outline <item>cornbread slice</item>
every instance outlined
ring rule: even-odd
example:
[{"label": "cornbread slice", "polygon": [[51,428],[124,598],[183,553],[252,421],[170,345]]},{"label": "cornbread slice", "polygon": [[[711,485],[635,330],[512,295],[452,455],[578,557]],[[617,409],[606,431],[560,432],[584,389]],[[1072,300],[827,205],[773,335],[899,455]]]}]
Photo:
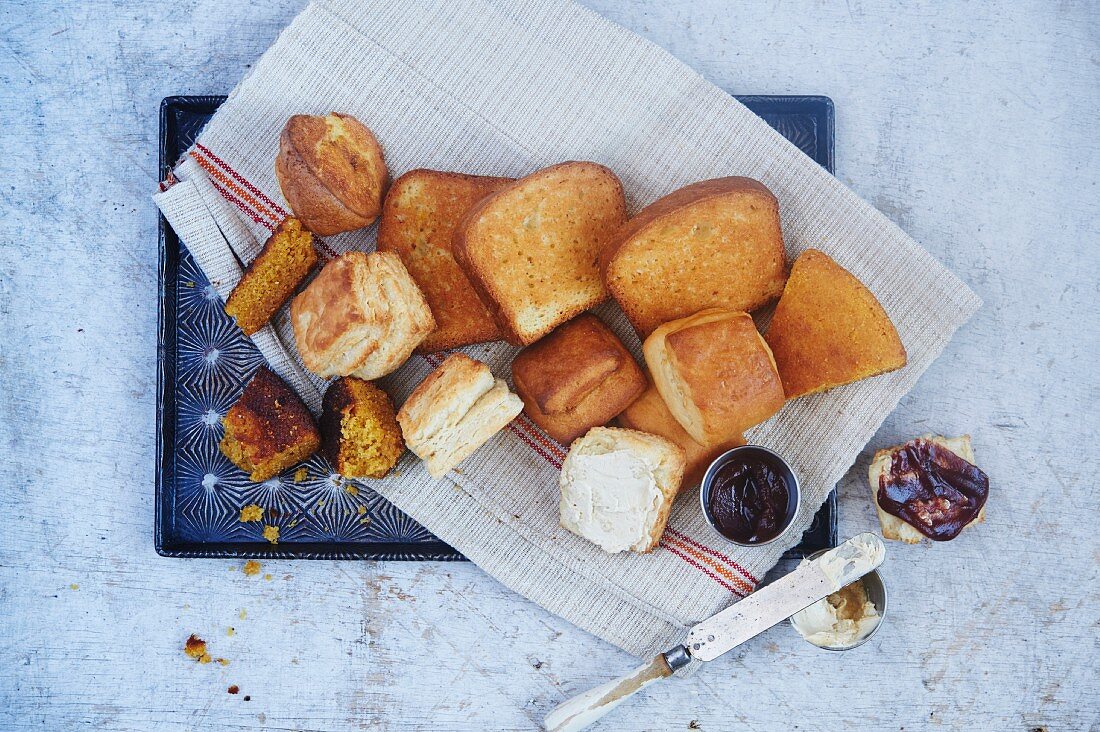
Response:
[{"label": "cornbread slice", "polygon": [[369,382],[351,376],[338,379],[329,386],[323,399],[320,427],[324,455],[337,473],[350,478],[382,478],[393,468],[405,450],[400,427],[396,421],[394,407],[388,395],[380,388]]},{"label": "cornbread slice", "polygon": [[261,482],[272,477],[316,452],[320,445],[320,436],[312,416],[297,394],[266,366],[261,366],[238,400],[229,410],[223,421],[225,432],[219,446],[222,453],[235,465],[247,473],[253,482]]},{"label": "cornbread slice", "polygon": [[787,399],[819,392],[903,367],[907,361],[906,351],[891,320],[876,298],[859,280],[821,251],[809,248],[796,260],[765,337],[772,350]]},{"label": "cornbread slice", "polygon": [[248,267],[226,301],[225,312],[234,319],[245,335],[250,336],[262,328],[294,293],[318,261],[312,233],[302,227],[301,223],[297,218],[289,217],[282,221],[265,243],[260,253]]},{"label": "cornbread slice", "polygon": [[399,256],[425,296],[436,322],[436,329],[416,348],[419,353],[429,353],[499,339],[500,332],[491,314],[456,261],[452,252],[452,238],[456,225],[471,207],[486,196],[513,182],[510,178],[492,177],[419,169],[404,174],[393,183],[384,201],[378,236],[378,251],[393,251]]},{"label": "cornbread slice", "polygon": [[620,181],[610,169],[593,162],[566,162],[540,170],[503,188],[475,205],[457,226],[454,235],[454,255],[496,320],[507,341],[515,345],[528,345],[576,315],[604,301],[607,295],[598,267],[599,253],[625,219],[625,199]]},{"label": "cornbread slice", "polygon": [[728,177],[699,182],[677,190],[649,205],[618,230],[601,253],[601,266],[606,286],[643,339],[663,323],[712,307],[750,312],[778,298],[786,278],[786,260],[776,197],[762,183],[745,177]]}]

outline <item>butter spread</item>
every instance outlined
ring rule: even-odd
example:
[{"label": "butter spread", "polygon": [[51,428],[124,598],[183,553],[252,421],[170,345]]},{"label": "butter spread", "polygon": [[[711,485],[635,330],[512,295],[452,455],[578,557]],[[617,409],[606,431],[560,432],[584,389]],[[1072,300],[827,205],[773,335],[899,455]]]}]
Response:
[{"label": "butter spread", "polygon": [[814,560],[822,572],[830,581],[834,590],[838,590],[878,567],[885,558],[885,547],[881,539],[873,533],[863,533],[852,538]]},{"label": "butter spread", "polygon": [[629,550],[644,551],[650,543],[650,535],[656,522],[662,495],[652,469],[641,456],[627,450],[616,450],[601,454],[570,454],[562,468],[560,518],[563,527],[591,541],[611,554]]},{"label": "butter spread", "polygon": [[881,618],[874,604],[869,601],[862,581],[857,581],[834,593],[792,616],[791,623],[806,640],[820,647],[833,648],[845,648],[853,645],[869,635],[879,623]]}]

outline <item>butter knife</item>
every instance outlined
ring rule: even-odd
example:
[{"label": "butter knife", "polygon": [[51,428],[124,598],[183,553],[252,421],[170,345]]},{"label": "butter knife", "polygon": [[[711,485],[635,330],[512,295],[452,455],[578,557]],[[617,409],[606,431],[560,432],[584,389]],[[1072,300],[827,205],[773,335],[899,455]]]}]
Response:
[{"label": "butter knife", "polygon": [[649,685],[667,677],[693,660],[710,661],[796,613],[859,579],[879,566],[885,558],[885,546],[876,534],[864,533],[854,537],[693,627],[683,645],[672,648],[625,676],[573,697],[552,710],[543,721],[546,732],[576,732],[597,721],[632,695]]}]

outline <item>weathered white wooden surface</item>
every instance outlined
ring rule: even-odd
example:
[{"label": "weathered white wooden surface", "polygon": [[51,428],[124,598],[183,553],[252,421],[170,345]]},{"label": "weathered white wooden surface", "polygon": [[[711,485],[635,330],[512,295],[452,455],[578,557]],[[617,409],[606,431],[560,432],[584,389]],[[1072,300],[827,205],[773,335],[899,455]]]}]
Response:
[{"label": "weathered white wooden surface", "polygon": [[[530,729],[562,698],[632,668],[636,661],[545,613],[466,564],[266,562],[273,579],[243,577],[235,562],[158,559],[152,548],[156,293],[156,213],[148,197],[156,181],[156,105],[166,94],[227,92],[300,7],[299,0],[262,4],[206,1],[49,3],[9,0],[0,7],[0,570],[0,727],[7,729]],[[780,626],[685,681],[661,685],[605,721],[601,729],[918,729],[1088,729],[1100,726],[1097,447],[1098,281],[1100,14],[1089,1],[1011,3],[765,2],[587,0],[593,8],[658,43],[731,92],[826,93],[837,102],[838,175],[905,228],[977,290],[987,303],[889,420],[841,486],[842,534],[878,528],[862,478],[870,450],[929,430],[972,433],[980,463],[993,479],[988,523],[945,546],[893,547],[885,572],[892,598],[888,623],[871,643],[846,654],[819,652]],[[181,643],[194,631],[231,665],[198,665],[183,657]]]}]

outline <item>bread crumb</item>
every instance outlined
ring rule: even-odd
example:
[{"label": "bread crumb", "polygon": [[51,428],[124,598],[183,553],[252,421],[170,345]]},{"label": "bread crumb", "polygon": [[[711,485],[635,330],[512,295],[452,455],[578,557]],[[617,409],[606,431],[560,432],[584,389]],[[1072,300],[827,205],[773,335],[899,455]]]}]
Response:
[{"label": "bread crumb", "polygon": [[208,664],[213,660],[209,653],[204,653],[199,657],[198,662],[201,664]]},{"label": "bread crumb", "polygon": [[317,503],[317,508],[323,508],[326,506],[326,502],[320,499]]},{"label": "bread crumb", "polygon": [[233,627],[229,627],[228,626],[227,631],[226,635],[231,637],[235,635],[235,628]]},{"label": "bread crumb", "polygon": [[69,587],[71,591],[72,590],[75,591],[79,589],[79,585],[76,583],[71,583]]},{"label": "bread crumb", "polygon": [[294,518],[296,519],[292,519],[288,524],[288,527],[292,527],[291,528],[295,527],[298,523],[298,519]]},{"label": "bread crumb", "polygon": [[308,477],[308,470],[304,465],[294,472],[293,479],[295,483],[300,483]]},{"label": "bread crumb", "polygon": [[258,561],[252,560],[248,560],[244,565],[242,571],[247,576],[254,576],[260,573],[261,565]]},{"label": "bread crumb", "polygon": [[230,662],[229,661],[228,659],[218,657],[216,660],[221,666],[228,666]]},{"label": "bread crumb", "polygon": [[367,508],[365,506],[361,505],[360,505],[357,510],[358,515],[362,515],[367,512]]},{"label": "bread crumb", "polygon": [[272,579],[272,575],[269,573],[264,575],[264,580],[267,581],[271,581]]},{"label": "bread crumb", "polygon": [[202,656],[207,656],[206,649],[206,642],[195,634],[191,634],[185,643],[184,652],[188,657],[201,660]]},{"label": "bread crumb", "polygon": [[350,483],[345,483],[345,491],[349,494],[353,496],[358,496],[359,494],[358,488],[354,485]]},{"label": "bread crumb", "polygon": [[358,522],[362,525],[366,525],[370,524],[371,521],[369,517],[364,517]]},{"label": "bread crumb", "polygon": [[228,687],[227,692],[230,694],[235,695],[239,693],[239,687],[235,684]]},{"label": "bread crumb", "polygon": [[239,522],[245,522],[262,521],[264,513],[263,508],[256,504],[251,504],[241,509]]},{"label": "bread crumb", "polygon": [[243,620],[247,617],[247,615],[246,610],[242,608],[239,613],[239,618]]},{"label": "bread crumb", "polygon": [[277,544],[278,542],[280,530],[278,526],[270,525],[265,525],[263,532],[263,537],[272,544]]}]

